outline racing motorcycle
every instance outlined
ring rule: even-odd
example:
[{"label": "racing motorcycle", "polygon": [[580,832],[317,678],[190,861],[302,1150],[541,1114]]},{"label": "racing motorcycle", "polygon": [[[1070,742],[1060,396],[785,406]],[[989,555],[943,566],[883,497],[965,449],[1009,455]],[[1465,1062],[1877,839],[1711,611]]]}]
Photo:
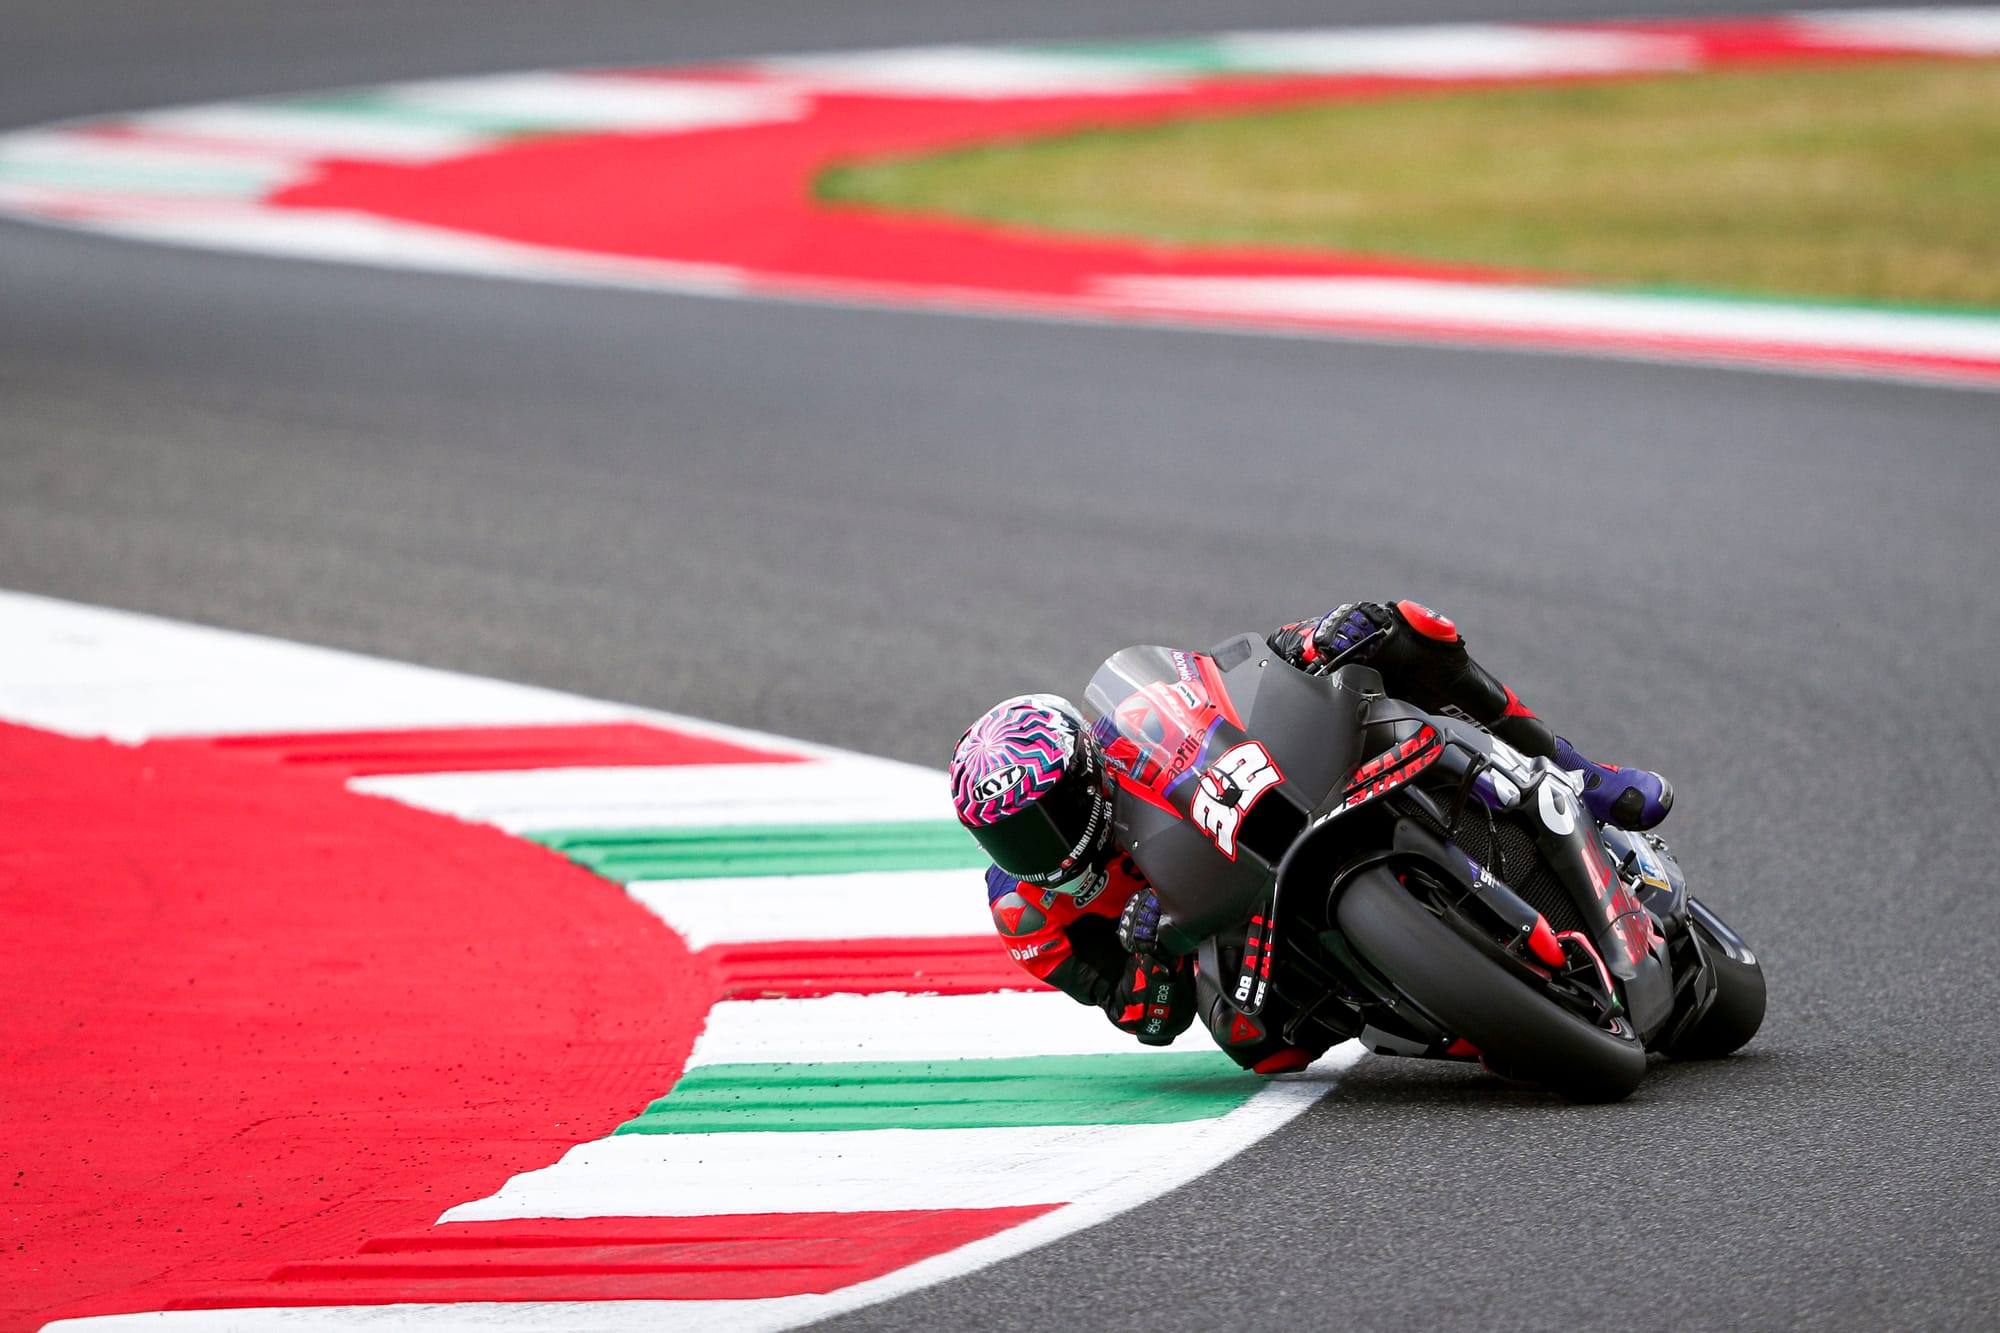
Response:
[{"label": "racing motorcycle", "polygon": [[[1254,634],[1199,652],[1140,645],[1117,652],[1092,676],[1084,704],[1122,794],[1113,804],[1119,840],[1151,882],[1175,934],[1192,946],[1210,998],[1291,1044],[1320,1047],[1352,1036],[1379,1054],[1481,1062],[1500,1075],[1541,1085],[1577,1102],[1617,1101],[1637,1087],[1653,1050],[1684,1059],[1721,1057],[1745,1044],[1762,1024],[1766,990],[1756,955],[1714,911],[1689,894],[1678,862],[1661,838],[1596,823],[1582,806],[1580,777],[1523,754],[1468,719],[1428,713],[1387,695],[1378,672],[1337,658],[1313,674],[1290,666]],[[1204,1014],[1214,1030],[1227,1030],[1233,1014]]]}]

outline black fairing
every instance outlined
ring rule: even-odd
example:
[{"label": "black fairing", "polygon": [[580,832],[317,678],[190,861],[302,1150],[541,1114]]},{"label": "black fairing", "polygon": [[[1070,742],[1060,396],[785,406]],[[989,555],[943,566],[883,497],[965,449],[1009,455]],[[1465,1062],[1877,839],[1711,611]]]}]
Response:
[{"label": "black fairing", "polygon": [[[1213,715],[1198,753],[1174,778],[1149,787],[1147,793],[1175,807],[1172,814],[1134,793],[1135,781],[1123,778],[1113,807],[1117,837],[1153,885],[1180,929],[1195,937],[1241,924],[1272,892],[1277,866],[1306,824],[1307,815],[1343,786],[1360,759],[1364,695],[1292,668],[1258,636],[1248,634],[1222,643],[1207,655],[1241,724]],[[1236,834],[1233,860],[1187,815],[1203,768],[1236,745],[1255,737],[1284,777],[1254,801]],[[1203,685],[1179,673],[1195,655],[1159,648],[1131,648],[1106,661],[1087,689],[1084,710],[1101,734],[1118,728],[1119,705],[1133,698],[1141,683]]]}]

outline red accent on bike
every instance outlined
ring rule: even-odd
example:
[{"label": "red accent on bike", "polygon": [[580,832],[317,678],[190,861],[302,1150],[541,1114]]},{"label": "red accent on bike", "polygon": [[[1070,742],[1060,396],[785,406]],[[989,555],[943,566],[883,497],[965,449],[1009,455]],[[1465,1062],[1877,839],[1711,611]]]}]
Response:
[{"label": "red accent on bike", "polygon": [[1198,675],[1211,703],[1229,724],[1239,731],[1244,730],[1244,723],[1228,693],[1221,674],[1213,659],[1205,654],[1197,654],[1194,659]]},{"label": "red accent on bike", "polygon": [[1477,1059],[1481,1057],[1481,1052],[1472,1044],[1461,1037],[1450,1044],[1443,1053],[1448,1057]]},{"label": "red accent on bike", "polygon": [[1606,991],[1615,994],[1610,974],[1601,957],[1588,937],[1577,931],[1558,932],[1557,939],[1562,942],[1575,944],[1586,954],[1597,970],[1601,981]]},{"label": "red accent on bike", "polygon": [[1182,817],[1182,812],[1157,792],[1138,779],[1122,771],[1114,773],[1119,788],[1129,795],[1178,819]]},{"label": "red accent on bike", "polygon": [[1340,809],[1344,810],[1402,785],[1436,761],[1442,752],[1435,730],[1426,724],[1415,734],[1398,745],[1382,752],[1362,765],[1350,782]]},{"label": "red accent on bike", "polygon": [[1534,718],[1538,716],[1522,702],[1511,688],[1502,685],[1507,702],[1502,714],[1503,718],[1521,717]]},{"label": "red accent on bike", "polygon": [[1403,600],[1396,603],[1396,609],[1410,626],[1426,637],[1449,644],[1459,642],[1459,637],[1454,622],[1411,600]]},{"label": "red accent on bike", "polygon": [[1567,961],[1567,957],[1558,938],[1546,919],[1538,916],[1536,923],[1528,938],[1528,943],[1531,950],[1542,962],[1552,967],[1562,967]]},{"label": "red accent on bike", "polygon": [[1252,1066],[1253,1072],[1265,1075],[1273,1075],[1301,1070],[1309,1066],[1316,1057],[1303,1049],[1291,1047],[1279,1051]]}]

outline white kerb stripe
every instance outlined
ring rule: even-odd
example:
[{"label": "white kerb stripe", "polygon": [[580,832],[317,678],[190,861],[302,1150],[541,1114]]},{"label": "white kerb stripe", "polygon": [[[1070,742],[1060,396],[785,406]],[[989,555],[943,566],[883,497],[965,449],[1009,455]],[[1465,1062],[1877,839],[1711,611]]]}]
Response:
[{"label": "white kerb stripe", "polygon": [[0,719],[68,734],[133,742],[162,736],[608,721],[633,718],[636,710],[553,691],[136,614],[0,590]]},{"label": "white kerb stripe", "polygon": [[876,872],[768,877],[723,877],[677,880],[635,881],[626,886],[631,896],[682,936],[691,950],[724,943],[841,940],[860,937],[927,938],[992,934],[995,926],[986,903],[984,871],[974,870]]},{"label": "white kerb stripe", "polygon": [[440,1222],[547,1217],[636,1216],[700,1216],[741,1213],[986,1208],[1067,1202],[1083,1193],[1128,1183],[1141,1184],[1158,1164],[1219,1141],[1241,1141],[1243,1119],[1266,1090],[1225,1117],[1167,1124],[806,1132],[619,1135],[575,1147],[552,1167],[515,1176],[495,1195],[447,1210]]},{"label": "white kerb stripe", "polygon": [[795,81],[812,90],[855,92],[883,96],[950,97],[973,99],[1054,96],[1123,95],[1139,92],[1172,90],[1191,82],[1186,72],[1110,54],[1102,56],[974,46],[940,46],[766,59],[753,66],[767,77]]},{"label": "white kerb stripe", "polygon": [[522,74],[395,84],[374,90],[391,103],[420,116],[426,112],[480,117],[511,124],[602,131],[685,131],[798,119],[808,105],[804,98],[783,88],[683,78],[539,73]]},{"label": "white kerb stripe", "polygon": [[1050,1055],[1184,1054],[1215,1050],[1204,1030],[1194,1026],[1172,1047],[1145,1046],[1111,1025],[1099,1011],[1059,993],[1040,991],[955,996],[884,994],[720,1002],[711,1009],[687,1066],[739,1063],[816,1063],[1014,1058]]},{"label": "white kerb stripe", "polygon": [[665,260],[634,259],[504,241],[443,227],[432,227],[352,210],[242,207],[198,217],[133,212],[124,218],[74,220],[76,225],[116,235],[169,244],[289,256],[325,261],[616,288],[663,289],[719,296],[740,294],[748,281],[741,271],[721,265]]},{"label": "white kerb stripe", "polygon": [[1216,50],[1230,66],[1276,73],[1383,76],[1430,79],[1524,77],[1539,75],[1684,68],[1694,64],[1699,48],[1685,39],[1632,33],[1541,30],[1493,25],[1443,25],[1399,28],[1229,33],[1216,40]]},{"label": "white kerb stripe", "polygon": [[1824,350],[1976,358],[2000,357],[2000,318],[1742,301],[1722,301],[1581,290],[1404,279],[1344,278],[1187,278],[1134,276],[1101,278],[1097,288],[1104,296],[1142,308],[1334,320],[1398,321],[1471,330],[1518,330],[1578,337],[1627,337],[1776,344]]},{"label": "white kerb stripe", "polygon": [[477,150],[490,140],[490,135],[456,126],[270,102],[216,103],[145,114],[147,128],[238,145],[263,145],[303,157],[412,162],[437,160]]},{"label": "white kerb stripe", "polygon": [[231,198],[250,198],[281,188],[304,174],[303,166],[286,157],[263,150],[234,151],[137,138],[119,138],[62,131],[28,131],[0,137],[0,180],[18,184],[130,190],[175,195],[220,195]]},{"label": "white kerb stripe", "polygon": [[954,818],[944,774],[893,761],[854,756],[806,763],[610,767],[371,777],[353,782],[355,790],[515,832],[557,829],[944,820]]},{"label": "white kerb stripe", "polygon": [[1978,56],[2000,54],[2000,7],[1940,7],[1928,8],[1808,12],[1791,15],[1792,35],[1823,45],[1864,47]]}]

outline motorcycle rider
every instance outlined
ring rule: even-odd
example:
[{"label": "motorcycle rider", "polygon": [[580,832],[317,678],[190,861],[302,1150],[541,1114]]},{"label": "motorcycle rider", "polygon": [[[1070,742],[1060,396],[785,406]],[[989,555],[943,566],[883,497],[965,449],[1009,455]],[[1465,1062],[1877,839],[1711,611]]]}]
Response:
[{"label": "motorcycle rider", "polygon": [[[1075,707],[1058,696],[1032,693],[1002,702],[978,719],[957,744],[949,774],[957,817],[995,862],[986,875],[994,924],[1020,966],[1084,1004],[1100,1007],[1114,1024],[1147,1045],[1168,1045],[1200,1014],[1218,1045],[1243,1067],[1270,1075],[1302,1068],[1324,1051],[1326,1044],[1291,1045],[1278,1034],[1284,1015],[1269,1008],[1254,1020],[1229,1005],[1220,979],[1202,974],[1192,962],[1196,942],[1177,935],[1142,872],[1113,838],[1114,782],[1102,742]],[[1583,803],[1598,820],[1640,831],[1657,825],[1672,807],[1673,788],[1657,773],[1592,762],[1554,732],[1507,687],[1471,658],[1453,622],[1413,601],[1345,603],[1321,617],[1287,624],[1266,637],[1273,650],[1300,670],[1336,660],[1365,662],[1381,674],[1387,691],[1423,709],[1469,717],[1515,748],[1583,776]]]}]

